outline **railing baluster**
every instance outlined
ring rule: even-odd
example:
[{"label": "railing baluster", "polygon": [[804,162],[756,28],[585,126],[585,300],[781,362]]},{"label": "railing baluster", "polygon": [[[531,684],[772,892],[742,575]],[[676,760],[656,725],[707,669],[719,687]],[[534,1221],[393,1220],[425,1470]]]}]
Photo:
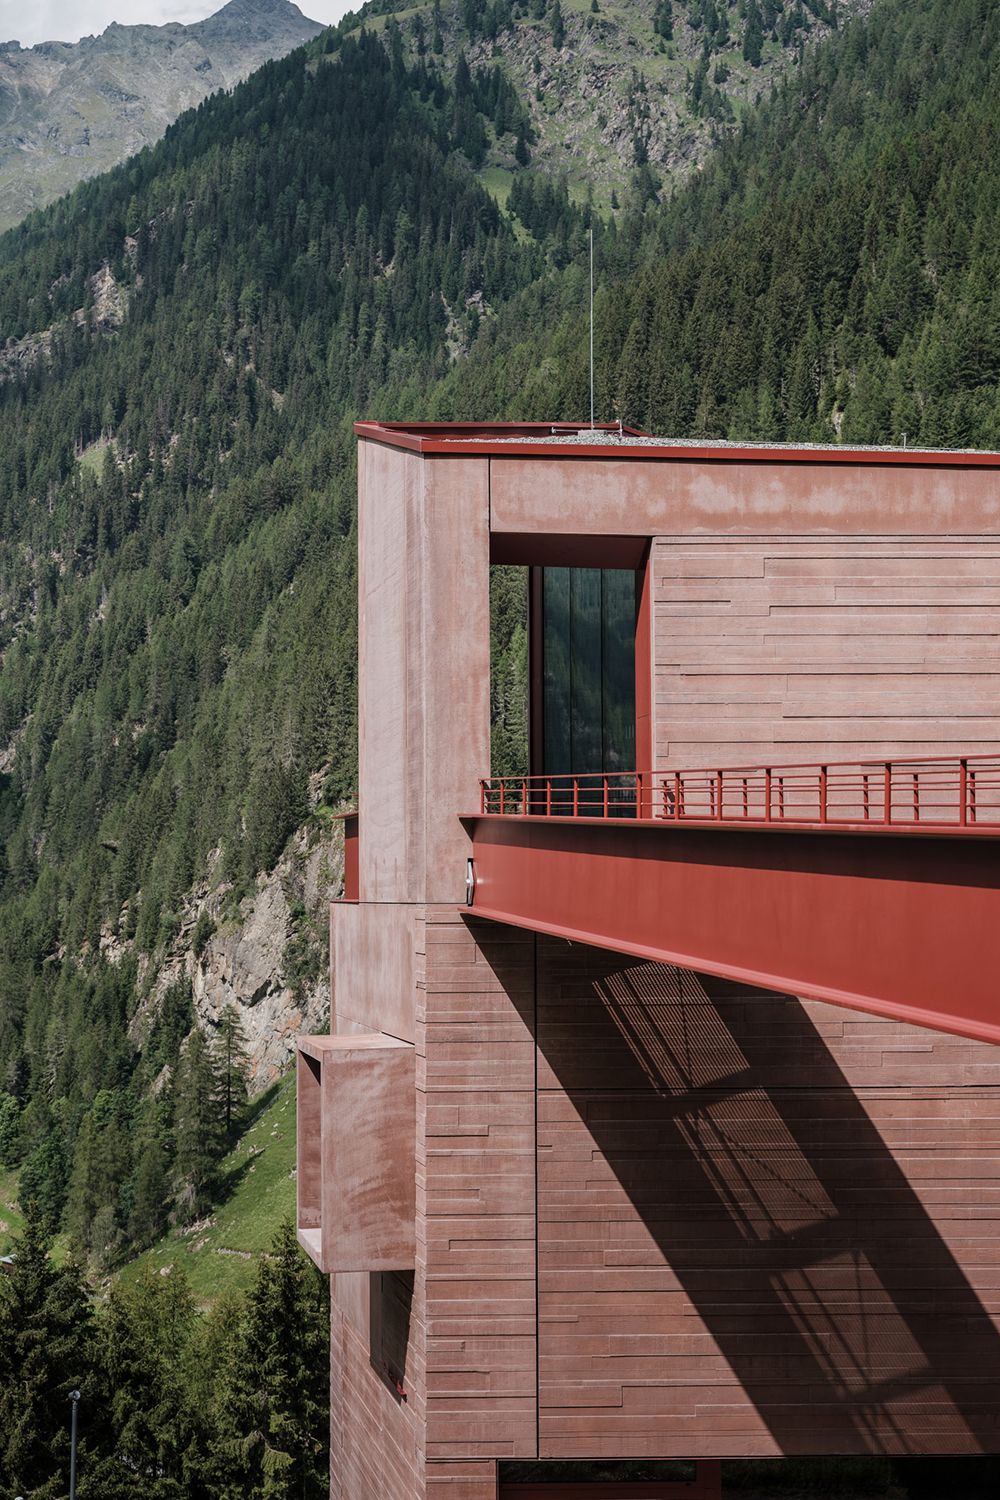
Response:
[{"label": "railing baluster", "polygon": [[[1000,826],[1000,756],[954,756],[901,761],[863,762],[676,770],[649,777],[638,771],[479,777],[479,811],[481,816],[597,816],[606,821],[628,808],[630,794],[636,818],[725,822],[775,822],[864,827],[925,825],[961,829]],[[694,798],[690,812],[686,803],[690,784]],[[883,804],[879,809],[879,779]]]}]

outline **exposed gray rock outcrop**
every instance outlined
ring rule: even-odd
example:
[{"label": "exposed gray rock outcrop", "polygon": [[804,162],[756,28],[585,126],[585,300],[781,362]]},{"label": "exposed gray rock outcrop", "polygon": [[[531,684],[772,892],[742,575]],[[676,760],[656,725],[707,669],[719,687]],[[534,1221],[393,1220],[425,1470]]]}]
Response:
[{"label": "exposed gray rock outcrop", "polygon": [[216,14],[194,25],[110,25],[101,35],[84,37],[78,43],[46,42],[25,49],[10,41],[0,47],[0,230],[12,226],[33,209],[44,206],[85,179],[113,166],[158,139],[177,116],[219,88],[230,88],[270,59],[282,56],[323,30],[288,0],[232,0]]},{"label": "exposed gray rock outcrop", "polygon": [[[329,1017],[329,902],[341,894],[343,874],[342,824],[337,822],[321,837],[312,825],[295,836],[275,871],[259,876],[254,891],[235,907],[229,885],[206,880],[188,897],[177,939],[160,962],[131,1025],[132,1040],[141,1047],[167,990],[181,978],[189,979],[196,1016],[211,1035],[227,1005],[233,1004],[239,1012],[251,1059],[251,1092],[259,1092],[285,1070],[293,1057],[298,1033],[325,1031]],[[114,963],[126,946],[108,937],[101,945],[105,956]]]}]

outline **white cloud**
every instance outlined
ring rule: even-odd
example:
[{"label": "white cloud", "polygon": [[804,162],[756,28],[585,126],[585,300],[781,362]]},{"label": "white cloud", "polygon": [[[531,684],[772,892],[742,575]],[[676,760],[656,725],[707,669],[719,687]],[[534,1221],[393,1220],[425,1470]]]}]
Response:
[{"label": "white cloud", "polygon": [[[224,0],[31,0],[27,6],[23,0],[0,0],[0,41],[17,39],[26,47],[44,40],[76,41],[82,36],[103,31],[111,22],[161,24],[170,21],[190,22],[202,19],[220,9]],[[358,8],[362,0],[300,0],[295,0],[305,15],[323,24],[331,24],[350,9]]]}]

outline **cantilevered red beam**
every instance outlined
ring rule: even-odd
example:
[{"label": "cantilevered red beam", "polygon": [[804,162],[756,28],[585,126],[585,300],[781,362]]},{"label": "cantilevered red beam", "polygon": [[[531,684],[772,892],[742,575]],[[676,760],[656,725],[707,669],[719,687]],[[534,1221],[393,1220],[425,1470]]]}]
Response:
[{"label": "cantilevered red beam", "polygon": [[1000,838],[795,830],[788,828],[683,827],[652,821],[479,816],[466,819],[473,841],[475,884],[472,912],[482,917],[600,947],[830,1002],[990,1042],[1000,1042]]}]

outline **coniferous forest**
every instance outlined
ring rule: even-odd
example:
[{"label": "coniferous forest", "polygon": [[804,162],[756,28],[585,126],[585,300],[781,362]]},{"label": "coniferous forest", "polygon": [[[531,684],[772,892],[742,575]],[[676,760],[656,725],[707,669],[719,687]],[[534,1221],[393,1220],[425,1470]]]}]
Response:
[{"label": "coniferous forest", "polygon": [[[154,1011],[144,1003],[188,892],[212,865],[238,902],[304,822],[350,801],[354,789],[356,617],[353,421],[358,417],[575,420],[588,406],[584,299],[588,228],[597,240],[597,411],[665,436],[1000,447],[1000,11],[988,0],[882,0],[802,57],[762,102],[722,129],[706,167],[672,188],[638,161],[613,212],[601,213],[531,166],[530,117],[503,70],[503,30],[522,7],[470,3],[462,24],[496,46],[489,66],[446,68],[434,43],[436,6],[360,31],[355,18],[181,118],[158,144],[0,239],[0,1167],[17,1170],[29,1225],[0,1288],[0,1488],[39,1497],[62,1494],[67,1392],[75,1383],[104,1394],[89,1432],[81,1499],[133,1494],[136,1474],[151,1497],[306,1496],[325,1493],[326,1395],[322,1286],[284,1234],[248,1299],[199,1314],[181,1276],[89,1289],[166,1228],[203,1215],[246,1100],[238,1017],[206,1038],[180,981]],[[498,769],[516,769],[524,755],[525,617],[519,580],[499,570],[494,584],[494,753]],[[487,189],[478,168],[499,134],[520,163],[504,207]],[[280,1332],[298,1324],[315,1344],[285,1347]],[[778,31],[788,6],[752,7]]]}]

